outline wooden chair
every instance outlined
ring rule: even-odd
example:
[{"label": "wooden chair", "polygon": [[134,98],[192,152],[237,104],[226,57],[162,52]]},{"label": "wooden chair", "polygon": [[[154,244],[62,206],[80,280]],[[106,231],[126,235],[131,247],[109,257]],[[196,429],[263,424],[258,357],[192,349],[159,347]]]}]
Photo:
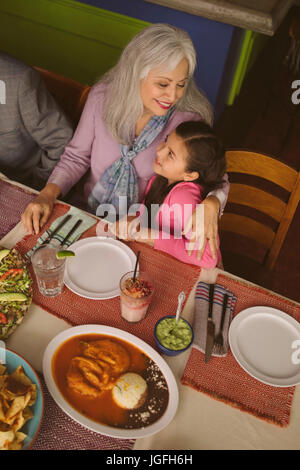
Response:
[{"label": "wooden chair", "polygon": [[[246,257],[254,260],[255,264],[259,264],[270,273],[273,269],[298,205],[300,194],[300,173],[277,159],[265,155],[243,150],[231,150],[226,152],[227,170],[231,184],[227,206],[220,221],[220,228],[221,248],[224,264],[224,269],[232,269],[226,265],[226,257],[223,253],[222,241],[227,237],[227,244],[226,251],[239,252],[235,248],[243,247],[247,249]],[[257,250],[253,248],[259,245],[262,249],[257,257]],[[251,239],[251,245],[239,240]],[[256,283],[258,279],[249,279]],[[239,275],[243,275],[242,271],[237,273]],[[242,264],[242,257],[238,260]]]},{"label": "wooden chair", "polygon": [[90,85],[84,85],[67,77],[58,74],[38,67],[34,67],[42,76],[47,88],[60,106],[75,126],[77,125],[90,90]]}]

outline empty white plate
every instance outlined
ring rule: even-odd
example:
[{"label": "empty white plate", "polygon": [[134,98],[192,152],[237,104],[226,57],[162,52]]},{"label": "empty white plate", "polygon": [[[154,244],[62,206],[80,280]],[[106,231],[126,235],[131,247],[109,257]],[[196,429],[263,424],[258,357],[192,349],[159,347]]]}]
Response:
[{"label": "empty white plate", "polygon": [[274,308],[262,306],[257,306],[246,309],[239,313],[233,320],[230,326],[229,333],[229,341],[231,350],[236,360],[245,371],[258,380],[269,385],[283,387],[293,386],[300,383],[300,324],[292,317],[281,311]]},{"label": "empty white plate", "polygon": [[77,241],[69,248],[75,252],[75,256],[67,259],[64,278],[65,285],[72,291],[80,296],[96,300],[113,298],[120,294],[119,285],[120,278],[127,272],[134,270],[136,259],[135,253],[125,244],[115,239],[103,237],[91,237]]}]

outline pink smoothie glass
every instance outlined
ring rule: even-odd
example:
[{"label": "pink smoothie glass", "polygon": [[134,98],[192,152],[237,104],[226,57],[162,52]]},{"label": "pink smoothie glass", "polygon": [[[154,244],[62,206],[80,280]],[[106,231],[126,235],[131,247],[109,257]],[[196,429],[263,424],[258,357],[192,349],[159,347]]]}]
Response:
[{"label": "pink smoothie glass", "polygon": [[135,282],[134,279],[134,271],[131,271],[122,276],[120,283],[121,317],[129,322],[134,323],[139,322],[145,318],[153,293],[153,281],[147,272],[137,272]]}]

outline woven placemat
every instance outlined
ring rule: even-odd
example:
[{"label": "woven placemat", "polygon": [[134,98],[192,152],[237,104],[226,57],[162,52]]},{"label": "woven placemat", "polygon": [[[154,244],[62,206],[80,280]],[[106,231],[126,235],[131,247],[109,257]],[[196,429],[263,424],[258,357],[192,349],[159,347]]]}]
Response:
[{"label": "woven placemat", "polygon": [[[205,393],[216,399],[224,402],[267,421],[283,427],[288,426],[290,419],[290,414],[295,387],[275,387],[264,384],[247,374],[239,365],[230,350],[225,358],[212,357],[208,364],[204,364],[204,354],[193,347],[181,380],[184,385],[188,385],[197,390]],[[237,299],[234,316],[244,309],[255,306],[263,305],[279,309],[292,316],[300,322],[300,306],[294,303],[262,288],[254,286],[250,286],[246,283],[233,279],[222,274],[217,277],[217,283],[222,285],[236,295]]]},{"label": "woven placemat", "polygon": [[16,224],[20,221],[21,215],[24,211],[26,207],[36,196],[36,194],[33,194],[21,188],[0,179],[0,205],[1,209],[0,214],[0,238],[4,237],[8,232],[14,228]]},{"label": "woven placemat", "polygon": [[37,436],[30,448],[32,450],[123,450],[131,450],[135,442],[135,439],[119,439],[99,434],[84,427],[77,423],[62,411],[55,402],[49,393],[41,374],[39,374],[41,384],[44,395],[44,410],[41,425]]}]

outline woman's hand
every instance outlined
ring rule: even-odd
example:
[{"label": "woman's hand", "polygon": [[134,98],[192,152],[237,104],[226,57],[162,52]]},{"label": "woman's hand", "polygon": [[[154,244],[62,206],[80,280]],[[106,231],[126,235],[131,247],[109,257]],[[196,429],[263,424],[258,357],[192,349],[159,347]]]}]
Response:
[{"label": "woman's hand", "polygon": [[[189,250],[188,254],[191,255],[196,246],[197,240],[200,239],[199,246],[197,250],[197,259],[200,260],[203,254],[207,240],[208,240],[211,252],[213,258],[216,259],[218,247],[218,221],[220,205],[220,202],[216,196],[208,196],[202,203],[197,206],[184,228],[183,234],[186,235],[192,230],[192,236],[190,237]],[[203,217],[201,217],[204,209],[204,225],[203,222]]]},{"label": "woman's hand", "polygon": [[29,203],[21,217],[21,220],[28,234],[38,234],[40,230],[47,221],[52,211],[55,201],[60,193],[60,188],[56,185],[50,182],[40,193],[33,202]]}]

